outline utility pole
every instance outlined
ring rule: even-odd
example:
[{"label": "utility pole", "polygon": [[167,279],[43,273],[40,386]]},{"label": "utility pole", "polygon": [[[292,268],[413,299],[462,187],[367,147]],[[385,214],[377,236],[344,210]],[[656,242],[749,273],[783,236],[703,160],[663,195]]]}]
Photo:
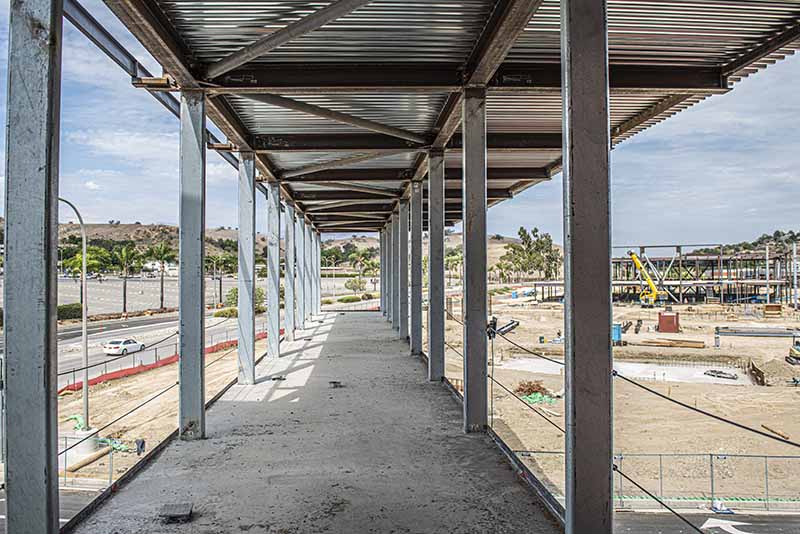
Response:
[{"label": "utility pole", "polygon": [[84,430],[88,430],[91,428],[89,422],[89,397],[88,342],[87,328],[88,310],[87,271],[87,243],[85,227],[83,220],[78,210],[74,204],[63,198],[59,198],[60,201],[68,205],[75,213],[78,219],[81,233],[82,243],[82,284],[81,288],[82,316],[82,339],[83,361],[83,377],[82,386]]}]

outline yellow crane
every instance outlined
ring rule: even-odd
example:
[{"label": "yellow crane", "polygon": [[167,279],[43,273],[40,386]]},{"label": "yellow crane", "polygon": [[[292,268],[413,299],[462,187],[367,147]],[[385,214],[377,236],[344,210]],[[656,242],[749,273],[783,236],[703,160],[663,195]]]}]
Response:
[{"label": "yellow crane", "polygon": [[643,307],[653,307],[661,296],[665,296],[667,292],[659,292],[655,284],[638,256],[634,251],[630,250],[628,254],[640,274],[642,279],[646,282],[647,287],[640,292],[639,298]]}]

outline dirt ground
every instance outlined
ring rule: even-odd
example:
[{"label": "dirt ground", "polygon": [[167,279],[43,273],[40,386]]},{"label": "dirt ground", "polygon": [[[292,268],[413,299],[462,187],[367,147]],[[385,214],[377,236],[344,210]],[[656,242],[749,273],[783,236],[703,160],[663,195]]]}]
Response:
[{"label": "dirt ground", "polygon": [[[624,472],[651,491],[667,496],[702,499],[710,497],[712,464],[715,496],[760,500],[768,493],[770,499],[795,501],[800,493],[800,452],[797,448],[729,426],[671,403],[619,379],[614,384],[615,451],[623,456],[615,461]],[[648,362],[671,366],[707,364],[742,375],[749,359],[765,370],[771,386],[714,384],[641,380],[637,382],[683,402],[758,429],[764,425],[800,441],[800,418],[796,417],[800,399],[800,388],[786,384],[793,376],[800,377],[800,369],[784,362],[792,338],[721,337],[721,348],[714,348],[714,327],[719,326],[800,327],[796,313],[780,319],[759,320],[753,307],[737,306],[733,308],[709,305],[673,307],[681,314],[681,334],[661,334],[656,331],[658,309],[647,310],[632,304],[614,306],[614,322],[643,320],[642,332],[637,335],[632,327],[623,338],[629,345],[614,348],[615,361]],[[521,451],[529,465],[558,495],[563,491],[563,433],[546,420],[564,428],[564,398],[532,407],[490,381],[490,408],[492,428],[515,450]],[[550,343],[563,329],[563,305],[494,296],[491,310],[501,325],[514,318],[522,323],[509,336],[514,342],[559,360],[563,355],[563,344]],[[563,391],[563,376],[504,368],[504,364],[536,358],[498,338],[495,343],[495,367],[488,370],[495,380],[513,391],[524,380],[539,381],[553,393]],[[446,349],[446,376],[460,381],[463,375],[462,359],[454,352],[463,350],[462,326],[448,317],[445,338],[452,349]],[[637,346],[638,341],[659,338],[705,341],[706,349],[687,349]],[[626,482],[620,487],[618,477],[614,485],[620,495],[639,496],[643,494]],[[461,319],[457,302],[452,312]],[[538,342],[541,335],[548,342]]]},{"label": "dirt ground", "polygon": [[[178,399],[178,386],[175,387],[101,432],[100,437],[113,438],[128,446],[130,451],[114,451],[111,467],[107,456],[73,473],[67,473],[68,484],[72,478],[93,479],[107,481],[109,477],[109,467],[113,468],[113,479],[117,478],[137,462],[138,458],[135,452],[135,439],[145,439],[147,451],[154,447],[172,433],[177,427]],[[90,387],[90,423],[93,428],[101,428],[178,382],[178,364],[174,363],[154,370]],[[206,399],[210,399],[230,383],[237,375],[237,350],[226,350],[206,355]],[[82,395],[80,391],[73,394],[61,395],[58,405],[60,435],[69,434],[75,422],[67,419],[72,415],[82,413]],[[256,345],[256,354],[261,354],[266,348],[266,341],[258,341]],[[67,465],[72,464],[67,450]],[[59,440],[59,451],[65,447]]]}]

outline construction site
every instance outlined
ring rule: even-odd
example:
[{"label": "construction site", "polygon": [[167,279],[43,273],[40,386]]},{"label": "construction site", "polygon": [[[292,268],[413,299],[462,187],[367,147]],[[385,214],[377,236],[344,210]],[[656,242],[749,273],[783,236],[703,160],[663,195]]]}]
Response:
[{"label": "construction site", "polygon": [[[612,151],[742,87],[800,48],[800,4],[795,0],[522,0],[201,2],[161,0],[27,0],[10,3],[9,18],[3,278],[2,486],[0,519],[7,533],[27,533],[416,532],[612,534],[800,532],[800,327],[796,233],[782,233],[749,247],[712,243],[631,244],[612,242]],[[69,39],[77,39],[114,68],[129,90],[175,118],[176,233],[161,224],[148,253],[159,279],[159,314],[178,316],[110,319],[88,327],[87,243],[79,210],[59,194],[64,163],[59,153],[69,121],[61,122]],[[325,237],[375,242],[374,291],[364,289],[365,260],[349,260],[358,282],[347,300],[323,299]],[[520,199],[558,180],[564,185],[556,202],[564,239],[537,230],[538,211],[529,208],[518,239],[489,233],[489,215],[527,209]],[[81,283],[72,282],[75,317],[62,322],[58,305],[59,201],[73,207],[81,231],[70,242]],[[225,189],[235,200],[236,237],[207,241],[208,219]],[[223,309],[223,276],[207,260],[211,247],[236,253]],[[236,180],[220,181],[216,165],[226,165]],[[118,333],[101,345],[97,333],[107,328]],[[164,285],[170,268],[178,274],[177,287]],[[68,352],[59,342],[78,337],[81,343]],[[165,143],[152,139],[148,151],[165,151]],[[120,287],[126,300],[127,262]]]}]

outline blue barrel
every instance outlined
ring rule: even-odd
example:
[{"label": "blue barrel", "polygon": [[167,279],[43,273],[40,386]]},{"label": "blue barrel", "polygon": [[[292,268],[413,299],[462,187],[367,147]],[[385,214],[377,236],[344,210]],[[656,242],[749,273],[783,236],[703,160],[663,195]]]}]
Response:
[{"label": "blue barrel", "polygon": [[613,323],[612,328],[612,343],[621,343],[622,339],[622,323]]}]

